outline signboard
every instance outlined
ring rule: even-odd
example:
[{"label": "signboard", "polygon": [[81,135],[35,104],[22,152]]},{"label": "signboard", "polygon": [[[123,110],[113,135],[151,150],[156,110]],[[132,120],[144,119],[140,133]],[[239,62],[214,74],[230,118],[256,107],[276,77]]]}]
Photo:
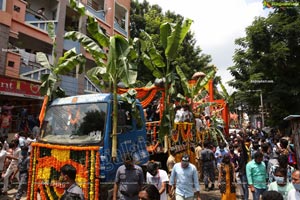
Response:
[{"label": "signboard", "polygon": [[5,77],[0,77],[0,94],[13,96],[17,96],[31,98],[39,99],[43,99],[43,96],[42,98],[39,91],[40,85],[40,84],[24,80],[18,79],[9,78]]}]

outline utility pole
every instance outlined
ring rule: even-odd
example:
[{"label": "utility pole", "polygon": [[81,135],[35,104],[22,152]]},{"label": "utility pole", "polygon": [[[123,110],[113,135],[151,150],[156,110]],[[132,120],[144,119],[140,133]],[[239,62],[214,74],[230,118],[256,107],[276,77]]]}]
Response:
[{"label": "utility pole", "polygon": [[261,115],[261,121],[262,119],[261,124],[261,128],[263,128],[265,124],[264,121],[264,113],[263,100],[263,96],[261,88],[260,90],[248,90],[248,92],[260,92],[260,101]]},{"label": "utility pole", "polygon": [[261,125],[263,129],[264,127],[264,112],[263,103],[263,99],[262,90],[258,90],[260,91],[260,96],[261,110],[261,114],[262,124]]}]

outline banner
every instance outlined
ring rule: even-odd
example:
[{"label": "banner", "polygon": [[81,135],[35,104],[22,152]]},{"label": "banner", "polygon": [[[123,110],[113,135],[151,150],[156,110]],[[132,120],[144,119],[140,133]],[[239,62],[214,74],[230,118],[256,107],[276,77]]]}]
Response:
[{"label": "banner", "polygon": [[0,77],[0,94],[8,95],[12,96],[16,96],[32,98],[39,99],[44,99],[41,96],[39,91],[40,85],[39,83],[36,83],[24,80],[19,79],[15,79],[6,77]]}]

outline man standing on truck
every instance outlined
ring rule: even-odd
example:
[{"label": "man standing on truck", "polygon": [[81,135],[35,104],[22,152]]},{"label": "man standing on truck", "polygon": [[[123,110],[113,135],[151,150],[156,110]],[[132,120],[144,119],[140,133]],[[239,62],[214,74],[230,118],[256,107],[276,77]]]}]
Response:
[{"label": "man standing on truck", "polygon": [[138,200],[138,194],[141,189],[144,182],[144,177],[142,168],[139,166],[134,164],[134,160],[131,154],[128,153],[123,156],[123,160],[124,164],[119,167],[116,173],[114,188],[113,195],[113,200]]}]

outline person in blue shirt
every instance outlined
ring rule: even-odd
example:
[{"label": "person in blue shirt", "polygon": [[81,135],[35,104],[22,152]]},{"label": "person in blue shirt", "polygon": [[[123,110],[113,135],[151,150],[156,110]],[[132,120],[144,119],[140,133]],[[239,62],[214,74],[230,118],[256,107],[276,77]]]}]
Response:
[{"label": "person in blue shirt", "polygon": [[194,191],[196,191],[197,199],[197,200],[201,200],[200,195],[200,188],[198,178],[198,174],[197,170],[195,166],[189,162],[190,160],[189,156],[186,154],[184,154],[180,163],[175,164],[171,173],[169,185],[171,186],[171,191],[175,191],[175,199],[178,200],[194,200]]},{"label": "person in blue shirt", "polygon": [[216,151],[215,154],[215,156],[217,164],[218,170],[221,164],[222,160],[222,159],[224,155],[228,154],[228,150],[224,147],[226,147],[226,144],[224,142],[220,142],[219,146]]},{"label": "person in blue shirt", "polygon": [[267,186],[266,182],[267,174],[265,164],[263,161],[263,153],[262,153],[259,151],[257,151],[254,155],[254,159],[246,164],[246,173],[249,186],[250,189],[253,195],[253,200],[259,200],[260,196],[261,195],[267,190]]}]

